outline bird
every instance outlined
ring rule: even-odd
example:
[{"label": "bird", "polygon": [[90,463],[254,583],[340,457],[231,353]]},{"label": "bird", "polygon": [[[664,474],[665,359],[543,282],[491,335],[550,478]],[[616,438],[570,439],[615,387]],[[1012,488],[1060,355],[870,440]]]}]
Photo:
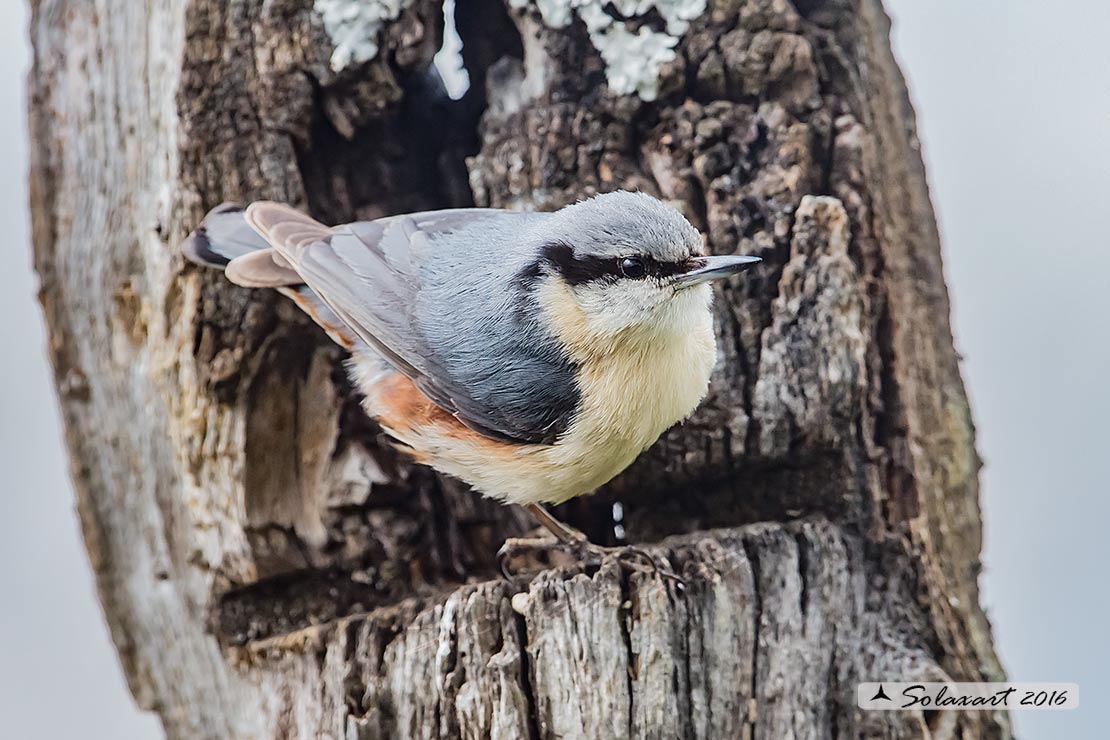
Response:
[{"label": "bird", "polygon": [[[182,244],[183,254],[193,263],[222,269],[229,282],[249,288],[274,288],[291,299],[349,353],[348,370],[366,411],[411,459],[462,481],[489,498],[525,507],[554,537],[554,544],[573,548],[580,556],[609,550],[591,545],[582,533],[558,520],[544,507],[595,491],[623,471],[667,429],[687,418],[705,397],[717,356],[710,282],[735,276],[761,261],[753,255],[707,255],[703,236],[678,210],[648,194],[614,190],[548,212],[471,208],[434,210],[331,226],[278,202],[224,203],[212,210]],[[504,555],[524,540],[512,540],[500,553]]]}]

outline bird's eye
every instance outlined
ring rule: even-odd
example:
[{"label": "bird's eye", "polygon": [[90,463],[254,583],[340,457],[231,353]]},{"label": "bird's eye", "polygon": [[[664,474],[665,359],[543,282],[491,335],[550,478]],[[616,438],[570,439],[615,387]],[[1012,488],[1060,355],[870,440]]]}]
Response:
[{"label": "bird's eye", "polygon": [[642,259],[635,257],[627,257],[620,260],[619,266],[622,275],[627,278],[638,279],[645,277],[647,273],[646,265]]}]

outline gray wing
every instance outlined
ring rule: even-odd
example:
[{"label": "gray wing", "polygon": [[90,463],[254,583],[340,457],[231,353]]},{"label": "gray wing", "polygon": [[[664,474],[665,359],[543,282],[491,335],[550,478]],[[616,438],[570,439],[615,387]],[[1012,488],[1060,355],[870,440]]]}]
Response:
[{"label": "gray wing", "polygon": [[[486,393],[473,382],[475,373],[461,371],[456,361],[460,342],[469,342],[468,354],[482,356],[482,375],[498,374],[497,363],[509,359],[495,338],[505,332],[474,332],[476,336],[431,341],[420,326],[428,321],[426,296],[442,292],[443,284],[425,291],[426,266],[434,252],[444,251],[444,241],[457,232],[503,233],[508,222],[522,232],[536,215],[488,209],[459,209],[412,214],[328,228],[287,207],[261,202],[248,209],[248,219],[332,310],[369,346],[412,381],[428,398],[476,431],[498,440],[531,443],[552,442],[565,408],[555,413],[519,413],[522,403],[504,404],[503,397]],[[452,312],[465,308],[444,301],[442,321],[450,321]],[[510,307],[487,303],[490,321],[503,320],[496,309]],[[494,228],[482,229],[483,221],[495,220]],[[475,341],[484,345],[475,353]]]}]

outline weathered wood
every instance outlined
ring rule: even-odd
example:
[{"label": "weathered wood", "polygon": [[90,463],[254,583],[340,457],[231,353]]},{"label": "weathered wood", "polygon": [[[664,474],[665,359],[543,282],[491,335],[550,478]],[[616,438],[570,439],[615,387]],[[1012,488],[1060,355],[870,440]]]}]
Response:
[{"label": "weathered wood", "polygon": [[[1001,678],[977,592],[980,528],[974,436],[951,337],[937,234],[904,85],[888,47],[888,23],[877,0],[725,0],[628,4],[458,0],[459,26],[471,88],[460,102],[447,99],[428,65],[440,42],[443,8],[434,0],[153,0],[149,2],[33,0],[34,69],[30,78],[34,247],[83,529],[110,628],[136,700],[161,715],[169,737],[704,738],[1008,736],[1004,715],[863,715],[855,709],[854,683],[875,678]],[[551,208],[616,187],[642,189],[674,202],[705,232],[711,250],[760,254],[765,263],[717,296],[720,359],[706,404],[597,496],[567,504],[560,513],[596,539],[653,542],[685,580],[684,590],[656,574],[625,574],[611,562],[592,572],[549,570],[529,582],[497,582],[493,554],[504,537],[522,533],[528,520],[401,459],[362,414],[342,371],[342,353],[278,296],[239,289],[185,265],[175,247],[206,209],[226,199],[278,198],[334,221],[451,205]]]},{"label": "weathered wood", "polygon": [[[863,596],[870,573],[860,542],[824,520],[764,524],[667,539],[655,551],[674,563],[684,583],[653,573],[626,574],[612,561],[595,572],[548,571],[526,584],[491,582],[462,587],[428,608],[409,602],[370,615],[350,617],[232,650],[242,665],[304,679],[300,671],[319,672],[311,681],[295,685],[296,698],[286,696],[277,720],[301,727],[304,736],[357,737],[591,738],[856,737],[861,730],[854,706],[854,683],[884,661],[896,660],[900,675],[942,675],[926,651],[887,644],[899,623],[893,610],[867,614]],[[912,737],[921,715],[897,715],[889,734]],[[892,590],[902,604],[909,585],[900,582]]]}]

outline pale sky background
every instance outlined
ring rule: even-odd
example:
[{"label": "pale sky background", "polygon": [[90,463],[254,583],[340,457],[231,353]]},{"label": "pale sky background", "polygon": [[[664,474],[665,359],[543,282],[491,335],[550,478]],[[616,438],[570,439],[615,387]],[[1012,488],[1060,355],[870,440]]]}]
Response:
[{"label": "pale sky background", "polygon": [[[942,231],[957,337],[978,428],[978,446],[987,464],[982,477],[987,531],[983,589],[1001,656],[1012,680],[1080,682],[1083,708],[1075,712],[1017,713],[1015,718],[1020,737],[1048,740],[1104,737],[1109,681],[1107,566],[1110,561],[1110,453],[1105,449],[1110,421],[1110,307],[1107,202],[1110,197],[1110,75],[1106,51],[1110,4],[1093,0],[887,0],[895,21],[895,47],[911,86]],[[0,15],[0,216],[8,234],[3,251],[8,283],[0,294],[0,470],[0,713],[6,738],[160,738],[159,722],[134,708],[110,645],[76,524],[30,264],[25,186],[26,148],[23,82],[27,61],[25,9],[19,0],[5,0]]]}]

